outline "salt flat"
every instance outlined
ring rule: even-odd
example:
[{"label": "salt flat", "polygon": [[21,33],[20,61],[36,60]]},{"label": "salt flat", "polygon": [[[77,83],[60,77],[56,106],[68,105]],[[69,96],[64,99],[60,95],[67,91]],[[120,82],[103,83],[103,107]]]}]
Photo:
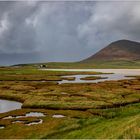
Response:
[{"label": "salt flat", "polygon": [[123,74],[127,76],[132,75],[132,76],[136,75],[134,76],[140,75],[140,69],[43,69],[41,70],[55,71],[80,71],[81,73],[81,71],[85,72],[83,71],[88,72],[93,71],[107,73],[108,73]]}]

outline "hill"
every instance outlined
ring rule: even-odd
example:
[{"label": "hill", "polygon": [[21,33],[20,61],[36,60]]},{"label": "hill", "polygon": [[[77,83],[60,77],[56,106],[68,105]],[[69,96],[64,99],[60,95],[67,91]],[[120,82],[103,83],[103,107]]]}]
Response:
[{"label": "hill", "polygon": [[101,50],[95,54],[84,60],[81,62],[88,62],[96,60],[97,61],[98,59],[98,61],[102,60],[106,61],[107,59],[107,61],[114,60],[127,60],[131,61],[136,60],[140,60],[140,43],[132,41],[126,40],[118,40],[120,41],[116,41],[110,44],[106,47]]},{"label": "hill", "polygon": [[139,69],[140,67],[140,43],[132,41],[126,40],[118,40],[120,41],[116,41],[110,44],[109,45],[90,57],[86,59],[79,62],[58,62],[34,63],[23,64],[13,65],[16,66],[23,66],[28,67],[26,66],[33,67],[40,67],[40,65],[46,65],[48,69],[49,68],[58,68],[62,69],[64,68],[69,69],[76,68],[81,69],[98,68],[98,69],[102,68],[106,69],[107,68],[112,68],[117,69],[115,68],[127,69],[131,68],[132,69]]}]

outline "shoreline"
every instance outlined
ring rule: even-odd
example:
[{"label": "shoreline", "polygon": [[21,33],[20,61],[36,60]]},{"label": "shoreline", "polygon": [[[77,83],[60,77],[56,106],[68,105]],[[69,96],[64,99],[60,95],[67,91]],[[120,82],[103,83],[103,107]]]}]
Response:
[{"label": "shoreline", "polygon": [[91,72],[95,71],[96,72],[109,73],[124,74],[129,76],[129,75],[133,76],[137,76],[140,75],[140,69],[40,69],[40,70],[55,71],[70,71],[68,72],[72,71],[71,72],[75,71],[79,72],[77,71],[82,72],[82,71],[85,72]]}]

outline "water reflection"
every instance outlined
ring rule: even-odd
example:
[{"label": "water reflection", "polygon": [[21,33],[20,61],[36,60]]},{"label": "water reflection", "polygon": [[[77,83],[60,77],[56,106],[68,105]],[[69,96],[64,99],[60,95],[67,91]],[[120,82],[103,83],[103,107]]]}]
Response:
[{"label": "water reflection", "polygon": [[[132,79],[132,77],[127,77],[123,74],[120,74],[117,73],[113,74],[107,74],[93,75],[78,75],[64,76],[62,77],[75,77],[75,80],[72,81],[66,80],[59,81],[59,84],[66,83],[95,83],[107,81],[114,80],[130,79]],[[100,76],[101,78],[102,79],[92,80],[81,80],[81,78],[90,77],[88,76],[94,76],[94,77],[98,76],[96,77]]]},{"label": "water reflection", "polygon": [[14,110],[19,109],[21,109],[22,103],[14,101],[5,100],[1,100],[0,98],[0,113],[2,113]]}]

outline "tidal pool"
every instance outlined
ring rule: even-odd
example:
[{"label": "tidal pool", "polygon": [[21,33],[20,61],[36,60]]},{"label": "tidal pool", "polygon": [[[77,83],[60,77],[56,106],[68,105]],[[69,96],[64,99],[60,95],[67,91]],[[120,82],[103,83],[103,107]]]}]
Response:
[{"label": "tidal pool", "polygon": [[25,125],[31,126],[32,125],[42,124],[43,122],[42,118],[41,120],[40,118],[39,121],[32,122]]},{"label": "tidal pool", "polygon": [[27,113],[25,115],[21,116],[9,116],[2,118],[4,119],[8,119],[19,118],[32,117],[45,117],[45,115],[43,113],[39,112],[31,112]]},{"label": "tidal pool", "polygon": [[60,114],[56,114],[51,117],[56,118],[62,118],[66,116]]},{"label": "tidal pool", "polygon": [[2,113],[14,110],[19,109],[21,109],[22,103],[15,101],[4,100],[0,99],[0,113]]},{"label": "tidal pool", "polygon": [[45,115],[43,113],[39,112],[28,112],[30,113],[26,113],[25,116],[17,116],[14,118],[18,118],[29,117],[44,117]]},{"label": "tidal pool", "polygon": [[[71,81],[65,80],[59,81],[59,84],[66,83],[95,83],[107,81],[114,80],[132,79],[135,77],[125,77],[128,76],[135,76],[140,75],[140,69],[43,69],[41,70],[56,71],[63,71],[76,72],[80,71],[78,72],[95,72],[110,73],[114,73],[112,74],[107,74],[91,75],[78,75],[62,76],[65,77],[75,77],[75,80]],[[83,78],[88,76],[100,76],[105,79],[89,80],[80,80],[80,78]],[[108,78],[105,78],[106,77]]]},{"label": "tidal pool", "polygon": [[21,121],[17,120],[18,121],[14,121],[11,123],[23,123],[28,126],[39,124],[42,124],[43,122],[43,120],[41,119],[37,120],[39,121],[34,121],[29,123],[25,123],[25,121]]},{"label": "tidal pool", "polygon": [[0,126],[0,129],[4,129],[6,127],[4,126]]},{"label": "tidal pool", "polygon": [[[130,79],[134,78],[132,77],[127,77],[123,74],[101,74],[99,75],[79,75],[65,76],[62,77],[75,77],[75,80],[71,81],[67,80],[63,80],[58,82],[59,84],[66,83],[95,83],[107,81],[114,80]],[[81,78],[84,78],[89,76],[94,76],[94,77],[98,76],[96,77],[100,76],[101,78],[102,79],[90,80],[81,80]]]}]

